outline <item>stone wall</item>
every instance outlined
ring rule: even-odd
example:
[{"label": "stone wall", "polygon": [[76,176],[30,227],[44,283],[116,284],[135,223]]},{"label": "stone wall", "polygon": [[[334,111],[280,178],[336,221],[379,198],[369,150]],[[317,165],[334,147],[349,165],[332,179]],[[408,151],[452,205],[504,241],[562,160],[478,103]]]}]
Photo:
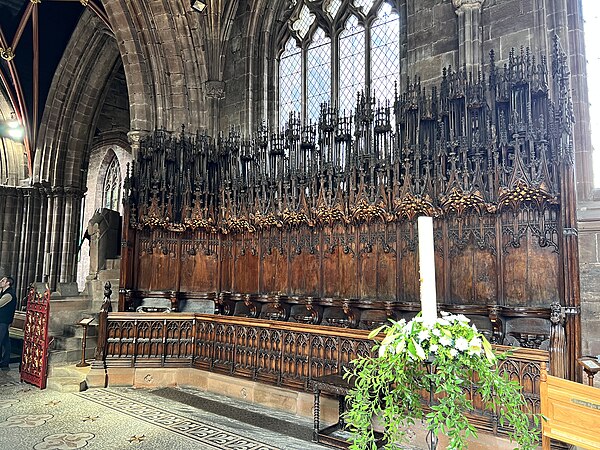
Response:
[{"label": "stone wall", "polygon": [[592,202],[581,203],[578,213],[579,223],[579,241],[581,288],[582,320],[582,355],[600,356],[600,204]]}]

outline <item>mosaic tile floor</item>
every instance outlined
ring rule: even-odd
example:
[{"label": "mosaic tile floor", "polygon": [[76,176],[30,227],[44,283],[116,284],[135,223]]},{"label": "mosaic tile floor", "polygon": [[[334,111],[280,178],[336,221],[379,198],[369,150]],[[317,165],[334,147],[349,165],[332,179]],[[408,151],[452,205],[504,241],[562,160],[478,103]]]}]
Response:
[{"label": "mosaic tile floor", "polygon": [[121,449],[164,449],[173,450],[193,448],[203,450],[321,450],[327,448],[310,442],[312,421],[192,389],[176,389],[138,390],[131,388],[92,389],[81,393],[62,393],[46,389],[42,390],[27,384],[20,383],[16,365],[8,372],[0,372],[0,449],[23,450]]}]

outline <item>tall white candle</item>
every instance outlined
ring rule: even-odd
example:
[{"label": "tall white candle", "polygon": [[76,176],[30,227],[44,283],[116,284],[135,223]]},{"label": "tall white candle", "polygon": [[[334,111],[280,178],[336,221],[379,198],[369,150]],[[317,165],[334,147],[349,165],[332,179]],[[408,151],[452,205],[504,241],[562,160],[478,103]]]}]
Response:
[{"label": "tall white candle", "polygon": [[419,254],[420,289],[422,316],[425,323],[434,323],[437,317],[436,292],[435,269],[434,244],[433,239],[433,222],[432,217],[420,216],[418,220]]}]

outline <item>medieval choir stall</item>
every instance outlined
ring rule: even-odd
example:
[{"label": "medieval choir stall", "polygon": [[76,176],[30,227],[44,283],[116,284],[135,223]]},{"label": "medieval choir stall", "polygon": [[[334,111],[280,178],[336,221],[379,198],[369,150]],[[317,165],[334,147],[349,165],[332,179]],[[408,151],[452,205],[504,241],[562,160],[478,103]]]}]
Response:
[{"label": "medieval choir stall", "polygon": [[[524,50],[512,51],[500,65],[492,52],[485,73],[467,73],[463,70],[444,69],[436,86],[423,87],[418,79],[390,86],[391,100],[373,98],[366,93],[357,94],[355,111],[346,114],[324,103],[317,123],[303,123],[295,113],[279,130],[263,125],[248,137],[233,129],[214,138],[202,133],[154,131],[143,139],[127,178],[118,311],[102,314],[101,329],[105,344],[99,348],[98,360],[109,367],[193,367],[306,391],[313,378],[342,371],[355,356],[371,352],[368,331],[392,319],[411,318],[420,311],[417,216],[433,216],[438,309],[466,315],[497,346],[513,346],[514,354],[500,364],[510,377],[521,383],[532,411],[539,411],[539,364],[547,362],[553,374],[574,379],[580,347],[579,301],[572,142],[572,112],[565,56],[556,42],[551,61]],[[495,416],[483,415],[474,419],[480,428],[503,431]]]}]

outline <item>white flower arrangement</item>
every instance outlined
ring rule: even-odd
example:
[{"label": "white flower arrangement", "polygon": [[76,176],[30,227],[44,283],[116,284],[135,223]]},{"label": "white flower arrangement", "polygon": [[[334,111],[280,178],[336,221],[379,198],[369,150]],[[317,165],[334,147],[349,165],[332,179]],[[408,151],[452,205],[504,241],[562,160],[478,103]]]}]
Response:
[{"label": "white flower arrangement", "polygon": [[[519,385],[497,371],[498,358],[487,340],[464,315],[443,312],[434,322],[426,323],[419,315],[410,321],[400,320],[372,331],[369,336],[373,339],[383,332],[386,336],[373,347],[376,357],[364,357],[353,361],[353,368],[344,375],[357,386],[346,396],[350,406],[344,417],[352,434],[350,449],[365,450],[375,448],[375,438],[371,424],[375,417],[384,425],[384,450],[399,449],[406,429],[418,419],[425,420],[428,430],[437,435],[441,433],[448,435],[450,449],[465,449],[467,436],[476,436],[476,430],[468,421],[466,414],[474,408],[466,393],[473,392],[481,397],[486,408],[498,415],[501,423],[508,422],[514,431],[508,436],[517,442],[522,450],[536,448],[539,432],[537,428],[538,419],[536,415],[531,423]],[[435,393],[435,400],[428,412],[424,412],[422,394],[431,390]]]}]

